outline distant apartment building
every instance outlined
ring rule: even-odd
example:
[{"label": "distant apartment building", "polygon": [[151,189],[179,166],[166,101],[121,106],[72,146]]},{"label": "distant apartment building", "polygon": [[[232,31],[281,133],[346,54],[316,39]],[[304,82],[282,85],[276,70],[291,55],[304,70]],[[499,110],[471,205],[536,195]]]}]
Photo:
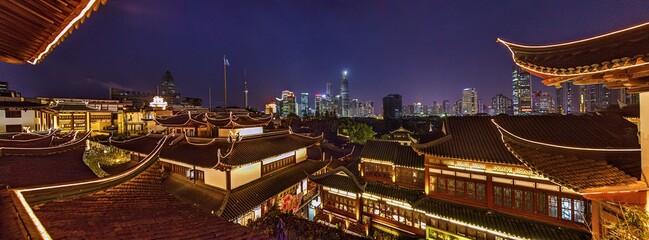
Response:
[{"label": "distant apartment building", "polygon": [[479,103],[477,94],[477,90],[474,88],[466,88],[462,91],[461,106],[461,115],[474,115],[479,113]]},{"label": "distant apartment building", "polygon": [[494,115],[501,114],[513,115],[512,100],[502,94],[499,94],[492,98],[492,105],[493,113]]}]

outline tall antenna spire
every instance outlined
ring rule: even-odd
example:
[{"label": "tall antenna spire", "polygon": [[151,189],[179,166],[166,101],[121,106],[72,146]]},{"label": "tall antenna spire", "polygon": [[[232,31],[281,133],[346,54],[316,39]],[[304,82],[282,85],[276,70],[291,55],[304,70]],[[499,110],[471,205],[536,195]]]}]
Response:
[{"label": "tall antenna spire", "polygon": [[249,106],[248,103],[248,91],[247,82],[246,73],[246,69],[244,68],[244,99],[244,108],[247,108]]}]

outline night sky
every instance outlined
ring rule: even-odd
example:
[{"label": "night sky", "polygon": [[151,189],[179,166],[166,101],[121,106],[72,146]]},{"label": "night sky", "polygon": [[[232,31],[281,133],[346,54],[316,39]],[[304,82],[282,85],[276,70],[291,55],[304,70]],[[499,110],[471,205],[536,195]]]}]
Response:
[{"label": "night sky", "polygon": [[[495,41],[497,37],[524,44],[546,44],[574,40],[612,31],[649,21],[649,5],[646,0],[630,1],[519,1],[367,1],[352,0],[340,1],[168,1],[152,0],[132,1],[110,0],[37,66],[0,63],[0,81],[8,81],[12,89],[22,92],[24,96],[41,96],[107,98],[110,86],[149,92],[154,92],[165,70],[171,70],[182,96],[203,98],[207,107],[208,86],[212,87],[214,106],[223,104],[223,54],[227,55],[232,66],[228,69],[229,105],[243,105],[243,69],[247,69],[251,105],[263,110],[263,104],[280,95],[284,88],[295,92],[324,93],[326,82],[333,82],[337,93],[342,70],[348,70],[350,96],[364,101],[374,100],[376,113],[381,112],[381,98],[391,92],[404,95],[404,104],[420,101],[429,106],[434,101],[459,99],[463,88],[477,87],[479,98],[488,101],[499,92],[511,97],[511,69],[513,64],[509,51]],[[535,78],[532,89],[546,88]]]}]

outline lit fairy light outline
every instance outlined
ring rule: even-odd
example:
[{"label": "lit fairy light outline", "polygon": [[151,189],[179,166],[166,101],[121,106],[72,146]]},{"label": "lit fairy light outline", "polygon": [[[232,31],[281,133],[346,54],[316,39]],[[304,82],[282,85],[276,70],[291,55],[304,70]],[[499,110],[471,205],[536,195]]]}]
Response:
[{"label": "lit fairy light outline", "polygon": [[43,225],[35,214],[27,202],[22,193],[50,189],[61,188],[99,183],[114,181],[129,175],[136,171],[139,171],[141,166],[150,161],[155,161],[156,157],[166,141],[167,135],[158,142],[158,146],[146,157],[147,159],[138,167],[132,169],[120,174],[109,177],[88,181],[74,183],[55,185],[40,187],[24,189],[18,189],[14,190],[20,202],[23,207],[27,212],[30,218],[38,230],[42,238],[48,240],[52,238],[47,231]]},{"label": "lit fairy light outline", "polygon": [[638,152],[642,150],[640,149],[614,149],[592,148],[574,147],[558,145],[546,143],[530,140],[516,135],[508,131],[496,123],[495,119],[491,119],[492,123],[499,129],[505,132],[509,135],[526,142],[535,144],[545,146],[563,149],[574,150],[584,151],[607,152]]},{"label": "lit fairy light outline", "polygon": [[97,0],[90,0],[86,6],[77,17],[74,18],[57,36],[46,48],[43,52],[42,51],[36,59],[27,61],[29,63],[35,66],[38,62],[43,56],[44,55],[49,52],[53,45],[54,45],[59,42],[59,41],[64,34],[73,26],[82,18],[83,18],[92,7]]}]

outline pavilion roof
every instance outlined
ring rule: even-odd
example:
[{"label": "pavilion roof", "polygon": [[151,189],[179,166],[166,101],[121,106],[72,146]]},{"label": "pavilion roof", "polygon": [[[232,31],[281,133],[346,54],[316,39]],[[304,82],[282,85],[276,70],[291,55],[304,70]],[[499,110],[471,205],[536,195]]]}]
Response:
[{"label": "pavilion roof", "polygon": [[586,115],[578,116],[566,115],[554,116],[502,116],[494,118],[493,122],[503,135],[502,140],[509,150],[525,165],[538,174],[547,178],[556,183],[576,191],[582,191],[586,189],[605,187],[628,186],[640,181],[641,173],[640,149],[636,135],[637,127],[619,116]]},{"label": "pavilion roof", "polygon": [[24,110],[39,109],[43,109],[47,107],[47,105],[45,104],[38,103],[34,102],[20,101],[0,101],[0,109],[6,109],[11,108]]},{"label": "pavilion roof", "polygon": [[605,84],[607,88],[627,88],[633,92],[649,90],[649,23],[644,23],[639,25],[589,38],[570,42],[548,45],[526,45],[518,44],[499,39],[497,40],[511,51],[514,62],[528,72],[544,79],[543,83],[549,86],[558,84],[565,81],[574,81],[576,85],[599,84]]},{"label": "pavilion roof", "polygon": [[317,175],[310,175],[309,177],[312,181],[321,185],[326,186],[345,191],[350,192],[357,193],[361,193],[365,190],[366,184],[361,183],[361,180],[358,179],[355,174],[348,169],[344,166],[340,166],[323,174]]},{"label": "pavilion roof", "polygon": [[404,146],[397,142],[381,140],[369,140],[362,149],[360,157],[391,162],[395,165],[416,168],[424,169],[424,155],[416,152],[409,146]]},{"label": "pavilion roof", "polygon": [[[231,141],[227,139],[219,138],[191,138],[180,136],[173,141],[171,145],[165,145],[160,157],[172,160],[202,167],[213,168],[219,166],[230,167],[244,165],[261,161],[266,158],[297,150],[301,148],[308,147],[319,142],[323,137],[308,137],[297,134],[292,134],[284,132],[245,137],[240,140]],[[151,135],[123,142],[117,141],[111,141],[112,145],[128,150],[145,153],[151,150],[162,136],[158,135]]]},{"label": "pavilion roof", "polygon": [[82,23],[93,11],[97,11],[100,5],[106,3],[106,0],[62,0],[58,1],[0,1],[1,14],[0,23],[0,61],[19,64],[27,62],[33,64],[37,64],[46,56]]},{"label": "pavilion roof", "polygon": [[[111,238],[149,239],[158,238],[181,238],[248,239],[267,239],[267,236],[228,221],[196,208],[191,204],[177,199],[165,191],[162,185],[162,174],[157,163],[159,152],[164,142],[164,138],[142,162],[135,167],[122,173],[97,180],[79,182],[67,184],[16,190],[15,194],[29,204],[31,210],[45,233],[55,239],[65,238],[84,239]],[[35,221],[25,216],[20,216],[22,220]],[[26,224],[28,231],[31,223]],[[24,208],[24,204],[17,208]]]}]

